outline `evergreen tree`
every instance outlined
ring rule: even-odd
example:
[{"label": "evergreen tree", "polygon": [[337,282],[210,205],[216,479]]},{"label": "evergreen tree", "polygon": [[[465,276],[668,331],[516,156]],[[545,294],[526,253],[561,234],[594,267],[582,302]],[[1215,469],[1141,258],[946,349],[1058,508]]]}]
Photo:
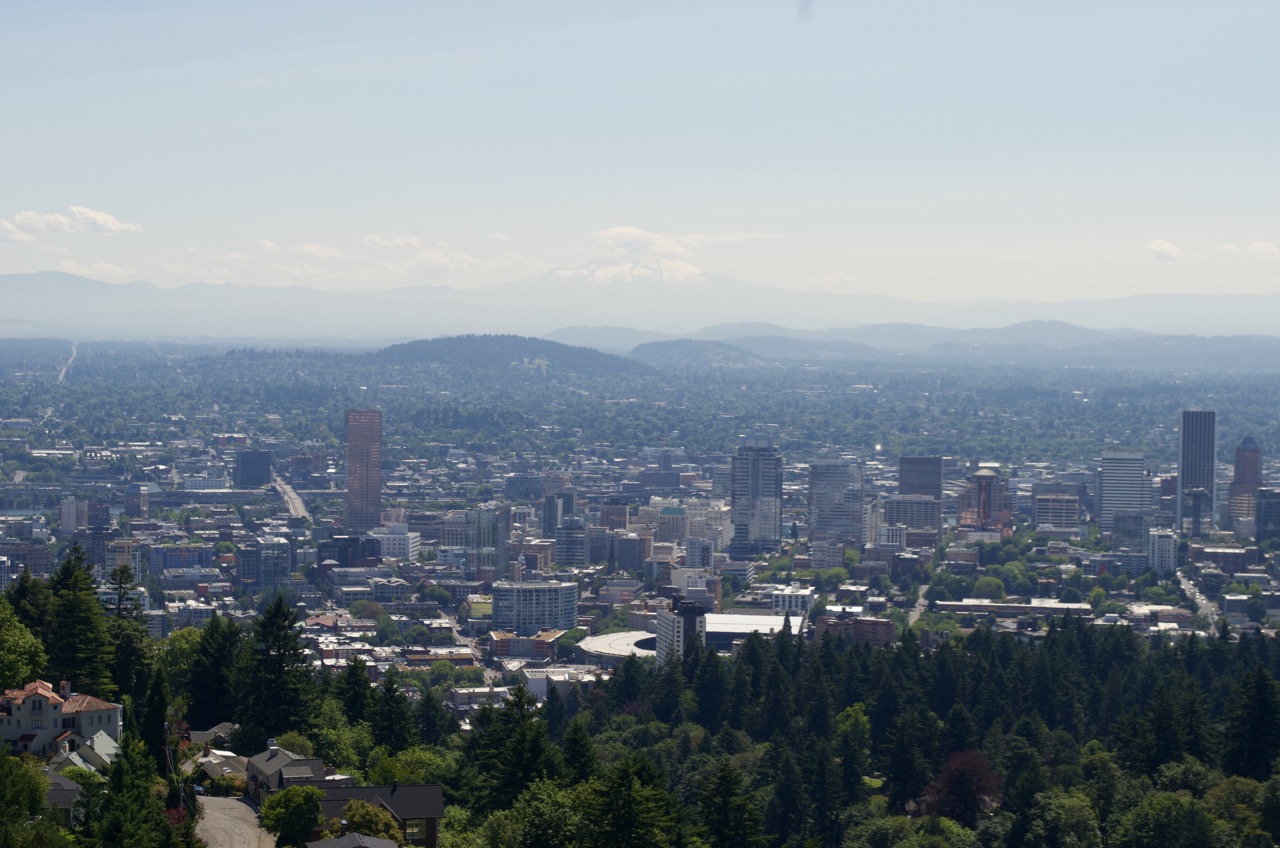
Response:
[{"label": "evergreen tree", "polygon": [[171,733],[170,722],[170,694],[166,676],[162,669],[156,669],[152,675],[140,721],[140,738],[156,764],[161,775],[167,777],[170,773],[170,754],[169,749]]},{"label": "evergreen tree", "polygon": [[393,753],[397,753],[409,747],[417,735],[412,708],[405,693],[400,689],[393,677],[387,676],[380,684],[370,704],[368,712],[375,745],[384,746]]},{"label": "evergreen tree", "polygon": [[367,664],[362,657],[356,656],[349,660],[336,681],[336,696],[343,705],[348,721],[353,724],[365,720],[371,699],[371,687]]},{"label": "evergreen tree", "polygon": [[547,725],[548,733],[553,741],[560,743],[567,725],[568,720],[563,700],[556,686],[548,682],[548,689],[546,697],[539,711],[541,718]]},{"label": "evergreen tree", "polygon": [[524,686],[516,686],[500,707],[481,710],[467,744],[465,781],[469,787],[475,811],[486,813],[510,807],[523,791],[534,781],[541,778],[559,779],[563,768],[559,750],[549,738],[545,724],[537,718],[537,702]]},{"label": "evergreen tree", "polygon": [[1280,698],[1274,678],[1260,664],[1247,675],[1236,690],[1227,710],[1223,759],[1223,767],[1231,773],[1262,781],[1270,779],[1273,764],[1280,753]]},{"label": "evergreen tree", "polygon": [[569,721],[561,745],[564,759],[566,780],[572,785],[588,781],[598,773],[598,759],[593,738],[589,730],[585,715],[579,715]]},{"label": "evergreen tree", "polygon": [[296,626],[296,615],[286,606],[283,595],[277,595],[254,623],[235,670],[236,716],[240,726],[236,744],[247,750],[262,750],[268,738],[290,729],[299,729],[307,724],[315,694],[311,668],[305,656]]},{"label": "evergreen tree", "polygon": [[86,843],[97,848],[115,848],[122,845],[131,848],[174,848],[182,842],[166,818],[164,806],[155,786],[156,770],[142,743],[132,733],[126,732],[120,739],[120,750],[107,771],[108,785],[97,821],[91,823]]},{"label": "evergreen tree", "polygon": [[414,712],[414,720],[417,727],[419,740],[429,745],[440,745],[452,734],[458,730],[458,722],[444,707],[441,701],[432,690],[422,693]]},{"label": "evergreen tree", "polygon": [[[674,848],[683,835],[674,799],[657,784],[650,765],[633,756],[618,762],[601,780],[592,819],[591,845],[596,848]],[[661,779],[660,771],[656,778]]]},{"label": "evergreen tree", "polygon": [[114,697],[116,693],[110,677],[112,654],[105,613],[97,598],[91,571],[79,546],[74,545],[51,579],[50,584],[53,595],[52,618],[48,626],[49,675],[56,681],[68,680],[76,691],[104,698]]},{"label": "evergreen tree", "polygon": [[710,848],[755,848],[765,843],[759,808],[748,792],[744,776],[728,757],[722,757],[716,763],[708,779],[698,792],[699,809],[705,838]]},{"label": "evergreen tree", "polygon": [[191,665],[188,722],[192,728],[205,730],[234,717],[237,701],[235,674],[243,640],[242,632],[235,622],[228,618],[216,614],[202,627],[196,653]]},{"label": "evergreen tree", "polygon": [[121,698],[129,698],[139,703],[144,700],[148,691],[156,652],[156,646],[145,626],[140,620],[129,618],[108,617],[106,627],[110,644],[111,665],[110,670],[112,681]]},{"label": "evergreen tree", "polygon": [[776,758],[773,767],[772,792],[764,810],[764,827],[772,839],[772,845],[786,845],[794,837],[801,837],[805,832],[808,822],[809,805],[802,773],[789,746],[779,739],[771,746]]},{"label": "evergreen tree", "polygon": [[53,617],[53,593],[47,580],[33,578],[28,569],[24,567],[17,581],[7,588],[6,596],[20,622],[45,646],[50,645],[50,628]]}]

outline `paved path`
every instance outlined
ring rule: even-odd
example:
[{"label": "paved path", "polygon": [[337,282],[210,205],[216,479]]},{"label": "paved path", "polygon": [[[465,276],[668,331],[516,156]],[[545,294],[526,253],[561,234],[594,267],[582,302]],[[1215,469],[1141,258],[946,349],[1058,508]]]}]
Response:
[{"label": "paved path", "polygon": [[204,797],[199,800],[204,813],[196,828],[197,835],[205,841],[209,848],[275,848],[275,837],[259,827],[256,813],[247,802],[240,798]]}]

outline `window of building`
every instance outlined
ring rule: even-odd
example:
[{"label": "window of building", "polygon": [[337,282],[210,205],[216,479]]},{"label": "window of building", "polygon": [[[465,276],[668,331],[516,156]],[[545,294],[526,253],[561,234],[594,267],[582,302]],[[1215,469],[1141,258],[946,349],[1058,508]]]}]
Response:
[{"label": "window of building", "polygon": [[405,836],[407,841],[419,840],[424,838],[425,820],[421,819],[411,819],[405,821]]},{"label": "window of building", "polygon": [[34,730],[38,730],[43,729],[44,723],[42,719],[34,719],[31,723],[31,728]]}]

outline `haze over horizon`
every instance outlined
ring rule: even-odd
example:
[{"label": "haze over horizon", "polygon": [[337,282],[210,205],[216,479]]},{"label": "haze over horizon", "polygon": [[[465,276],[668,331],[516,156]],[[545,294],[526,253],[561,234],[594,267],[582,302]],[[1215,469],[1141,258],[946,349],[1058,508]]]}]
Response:
[{"label": "haze over horizon", "polygon": [[1065,10],[1018,5],[715,3],[693,9],[679,4],[452,7],[399,3],[368,9],[290,2],[189,7],[65,5],[15,8],[0,41],[7,114],[0,228],[0,274],[60,270],[114,282],[146,280],[168,288],[194,282],[357,291],[433,284],[468,290],[566,268],[657,268],[674,284],[707,273],[798,291],[879,294],[936,303],[995,299],[1051,301],[1158,293],[1271,293],[1280,291],[1280,224],[1274,208],[1280,177],[1269,146],[1280,121],[1265,105],[1279,80],[1270,37],[1280,23],[1274,3],[1084,5]]}]

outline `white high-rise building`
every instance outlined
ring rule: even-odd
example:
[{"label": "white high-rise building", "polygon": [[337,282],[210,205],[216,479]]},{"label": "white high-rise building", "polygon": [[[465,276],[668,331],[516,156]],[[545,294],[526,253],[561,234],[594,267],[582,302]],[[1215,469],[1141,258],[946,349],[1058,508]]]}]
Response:
[{"label": "white high-rise building", "polygon": [[1175,533],[1169,530],[1161,529],[1150,529],[1148,537],[1148,565],[1153,570],[1163,579],[1172,577],[1176,571],[1177,563],[1177,538]]},{"label": "white high-rise building", "polygon": [[1138,452],[1107,451],[1102,454],[1099,476],[1099,511],[1098,522],[1101,530],[1111,531],[1117,513],[1139,513],[1147,511],[1151,505],[1152,482],[1146,475],[1145,454]]}]

